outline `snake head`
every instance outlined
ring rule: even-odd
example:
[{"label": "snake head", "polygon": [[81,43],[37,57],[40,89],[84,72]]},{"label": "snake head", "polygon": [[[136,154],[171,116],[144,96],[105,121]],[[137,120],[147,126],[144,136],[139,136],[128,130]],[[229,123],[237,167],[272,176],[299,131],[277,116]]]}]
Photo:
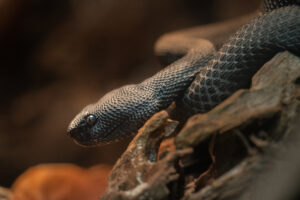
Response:
[{"label": "snake head", "polygon": [[82,146],[96,146],[110,143],[121,139],[127,136],[130,136],[137,131],[152,114],[158,110],[153,108],[153,106],[150,100],[152,94],[139,85],[128,85],[112,91],[111,91],[95,103],[87,106],[73,119],[68,128],[68,135],[71,136],[76,143]]}]

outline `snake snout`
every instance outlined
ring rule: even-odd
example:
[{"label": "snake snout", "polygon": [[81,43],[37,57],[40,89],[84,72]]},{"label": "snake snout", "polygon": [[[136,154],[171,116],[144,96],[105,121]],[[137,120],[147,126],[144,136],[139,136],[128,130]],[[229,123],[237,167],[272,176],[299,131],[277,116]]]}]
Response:
[{"label": "snake snout", "polygon": [[68,135],[72,138],[74,142],[82,146],[88,147],[89,146],[94,145],[89,141],[91,141],[90,134],[87,134],[87,130],[86,132],[85,127],[77,127],[75,128],[69,127],[67,131]]}]

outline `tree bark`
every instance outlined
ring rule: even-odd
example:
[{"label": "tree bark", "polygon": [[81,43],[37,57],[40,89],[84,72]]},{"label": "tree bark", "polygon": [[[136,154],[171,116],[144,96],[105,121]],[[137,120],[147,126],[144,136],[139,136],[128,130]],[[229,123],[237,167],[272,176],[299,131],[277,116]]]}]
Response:
[{"label": "tree bark", "polygon": [[221,104],[206,114],[198,114],[190,118],[180,131],[176,133],[177,122],[170,119],[167,111],[162,111],[156,114],[144,125],[116,164],[110,176],[107,189],[101,199],[177,199],[192,200],[196,199],[211,200],[243,199],[282,200],[296,198],[300,181],[300,137],[299,133],[300,113],[300,58],[288,52],[284,52],[277,55],[260,69],[253,78],[251,88],[239,90]]}]

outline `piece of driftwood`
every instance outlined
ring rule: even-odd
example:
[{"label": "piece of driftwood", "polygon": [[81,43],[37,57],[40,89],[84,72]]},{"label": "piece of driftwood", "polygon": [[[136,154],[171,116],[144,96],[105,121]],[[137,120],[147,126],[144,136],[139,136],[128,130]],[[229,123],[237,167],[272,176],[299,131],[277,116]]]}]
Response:
[{"label": "piece of driftwood", "polygon": [[[205,114],[199,114],[191,117],[175,137],[173,150],[168,151],[160,147],[163,140],[174,132],[177,122],[170,120],[167,111],[162,111],[155,115],[144,125],[116,164],[110,176],[107,189],[101,199],[183,199],[187,200],[200,199],[206,200],[215,199],[221,200],[230,199],[260,199],[264,200],[283,199],[288,199],[299,192],[299,178],[296,180],[296,173],[300,174],[300,146],[299,126],[300,110],[300,58],[288,52],[284,52],[277,55],[257,72],[253,78],[250,89],[239,90],[224,102],[211,111]],[[164,150],[158,158],[159,147]]]},{"label": "piece of driftwood", "polygon": [[178,181],[179,177],[179,173],[176,168],[179,159],[185,155],[192,152],[191,149],[178,150],[165,156],[162,160],[156,162],[157,158],[157,153],[160,143],[164,137],[172,133],[177,125],[177,123],[168,119],[168,114],[166,111],[162,111],[153,116],[144,126],[139,132],[120,159],[117,162],[112,171],[108,181],[108,187],[106,193],[102,196],[101,200],[122,199],[164,199],[171,195],[168,185],[175,181]]}]

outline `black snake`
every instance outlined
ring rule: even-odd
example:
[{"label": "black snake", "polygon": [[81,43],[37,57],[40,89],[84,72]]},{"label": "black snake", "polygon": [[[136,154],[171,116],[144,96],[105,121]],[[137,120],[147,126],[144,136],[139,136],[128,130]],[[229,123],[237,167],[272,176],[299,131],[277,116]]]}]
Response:
[{"label": "black snake", "polygon": [[[208,112],[237,90],[248,86],[254,73],[277,53],[286,50],[299,55],[300,51],[300,0],[264,0],[263,12],[236,31],[223,45],[213,44],[207,40],[197,39],[185,43],[187,47],[180,52],[171,61],[176,60],[166,68],[139,84],[127,85],[112,91],[107,94],[97,102],[86,107],[76,116],[69,126],[68,133],[77,143],[87,146],[109,143],[121,139],[134,133],[155,113],[169,106],[173,100],[189,114]],[[182,55],[182,59],[175,60]]]}]

